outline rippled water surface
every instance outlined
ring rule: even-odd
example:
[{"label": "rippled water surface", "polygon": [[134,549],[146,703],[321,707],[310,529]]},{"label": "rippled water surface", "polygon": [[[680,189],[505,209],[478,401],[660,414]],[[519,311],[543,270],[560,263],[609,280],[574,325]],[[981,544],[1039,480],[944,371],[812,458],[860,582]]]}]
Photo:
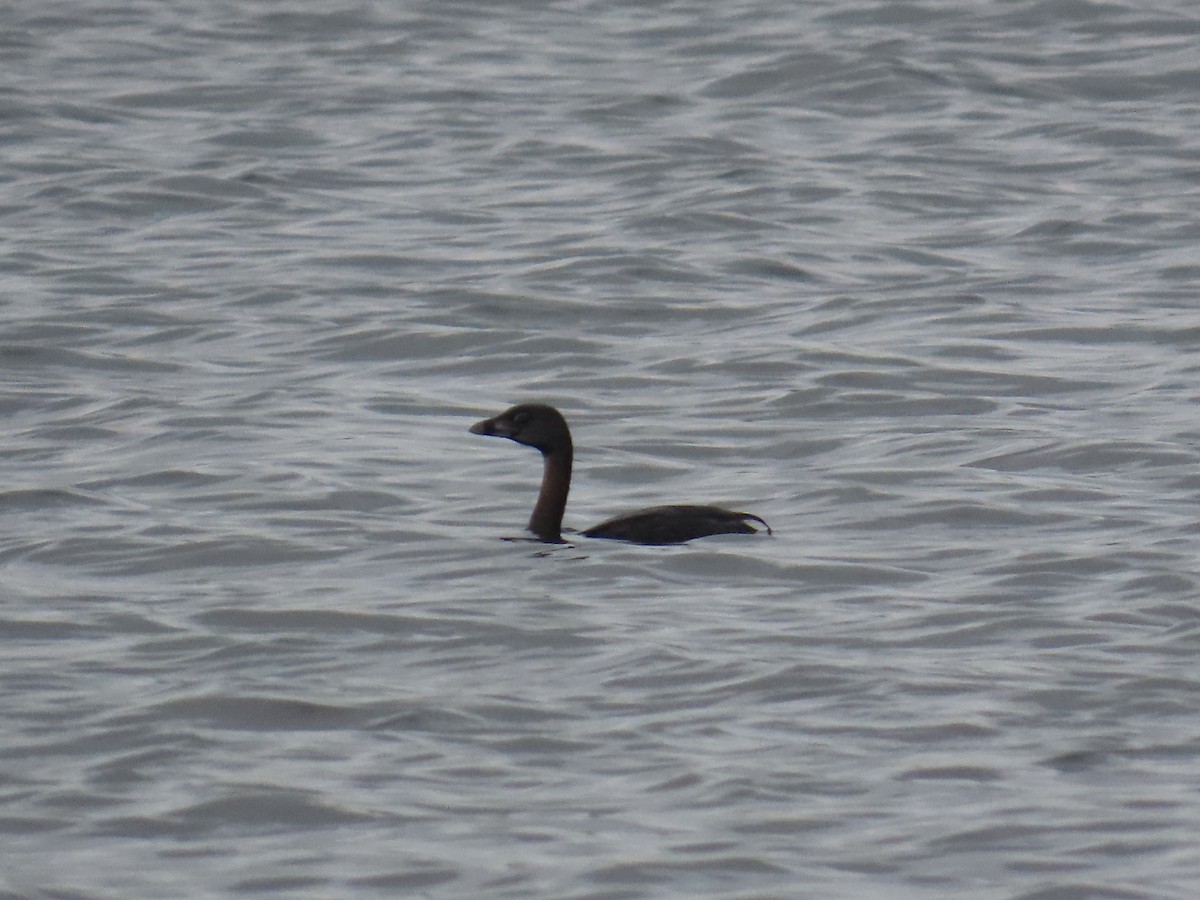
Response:
[{"label": "rippled water surface", "polygon": [[[10,3],[0,41],[0,358],[5,376],[0,495],[1,897],[457,897],[1190,898],[1200,892],[1200,423],[1200,101],[1200,15],[1192,2],[422,3]],[[656,549],[589,540],[556,547],[518,541],[540,477],[533,450],[466,433],[472,422],[523,398],[558,404],[573,423],[577,454],[568,525],[583,528],[624,509],[667,502],[717,502],[763,515],[776,533]]]}]

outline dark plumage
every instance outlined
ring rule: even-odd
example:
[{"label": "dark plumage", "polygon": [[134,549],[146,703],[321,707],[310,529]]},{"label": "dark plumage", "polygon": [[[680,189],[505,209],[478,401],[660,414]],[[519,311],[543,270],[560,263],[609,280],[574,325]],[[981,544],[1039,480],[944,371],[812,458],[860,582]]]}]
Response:
[{"label": "dark plumage", "polygon": [[[542,541],[562,543],[561,525],[569,490],[573,459],[573,444],[567,423],[559,411],[544,404],[522,404],[472,426],[470,430],[474,434],[503,437],[540,450],[544,460],[543,482],[528,527]],[[672,544],[718,534],[753,534],[758,532],[749,522],[759,522],[771,534],[771,529],[764,520],[753,514],[700,505],[666,505],[647,509],[614,518],[581,532],[586,537],[621,540],[641,544]]]}]

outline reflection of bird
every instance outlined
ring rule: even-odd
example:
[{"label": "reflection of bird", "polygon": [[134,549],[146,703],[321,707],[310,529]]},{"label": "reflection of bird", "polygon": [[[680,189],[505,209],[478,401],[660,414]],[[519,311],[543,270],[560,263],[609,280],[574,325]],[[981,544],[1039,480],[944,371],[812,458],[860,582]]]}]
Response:
[{"label": "reflection of bird", "polygon": [[[570,486],[573,457],[573,445],[568,425],[560,412],[551,406],[539,404],[521,404],[472,426],[470,430],[474,434],[504,437],[539,450],[543,455],[544,469],[541,487],[528,527],[541,541],[562,543],[561,525]],[[703,505],[672,505],[649,508],[614,518],[581,532],[586,537],[615,539],[642,544],[671,544],[716,534],[754,534],[759,530],[748,524],[751,520],[762,524],[770,535],[771,529],[763,519],[752,514]]]}]

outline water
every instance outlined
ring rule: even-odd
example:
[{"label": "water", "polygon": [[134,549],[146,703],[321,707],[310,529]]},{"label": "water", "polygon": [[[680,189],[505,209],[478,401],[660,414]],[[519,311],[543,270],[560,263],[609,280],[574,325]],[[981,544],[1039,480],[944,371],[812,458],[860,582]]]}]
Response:
[{"label": "water", "polygon": [[[1190,4],[1079,3],[392,4],[134,3],[14,3],[0,38],[3,432],[0,736],[4,897],[766,897],[1193,898],[1200,883],[1198,501],[1197,373],[1200,369],[1197,15]],[[524,398],[561,405],[575,428],[578,461],[567,524],[583,528],[624,509],[667,502],[720,502],[765,516],[777,534],[655,549],[591,542],[557,548],[503,541],[526,522],[539,474],[533,451],[466,433],[471,422]]]}]

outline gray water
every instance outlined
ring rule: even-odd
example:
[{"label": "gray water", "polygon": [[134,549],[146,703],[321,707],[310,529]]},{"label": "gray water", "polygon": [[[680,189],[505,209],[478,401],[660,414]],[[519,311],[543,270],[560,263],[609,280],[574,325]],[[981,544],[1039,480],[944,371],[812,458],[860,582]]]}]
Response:
[{"label": "gray water", "polygon": [[[1189,1],[540,3],[19,2],[7,6],[0,38],[0,354],[5,378],[0,495],[0,896],[5,898],[290,897],[1190,898],[1200,893],[1200,422],[1200,11]],[[528,398],[560,405],[573,424],[578,459],[567,524],[580,529],[623,510],[666,502],[717,502],[763,515],[776,533],[653,549],[585,539],[558,548],[519,541],[541,473],[533,450],[466,433],[472,421]]]}]

